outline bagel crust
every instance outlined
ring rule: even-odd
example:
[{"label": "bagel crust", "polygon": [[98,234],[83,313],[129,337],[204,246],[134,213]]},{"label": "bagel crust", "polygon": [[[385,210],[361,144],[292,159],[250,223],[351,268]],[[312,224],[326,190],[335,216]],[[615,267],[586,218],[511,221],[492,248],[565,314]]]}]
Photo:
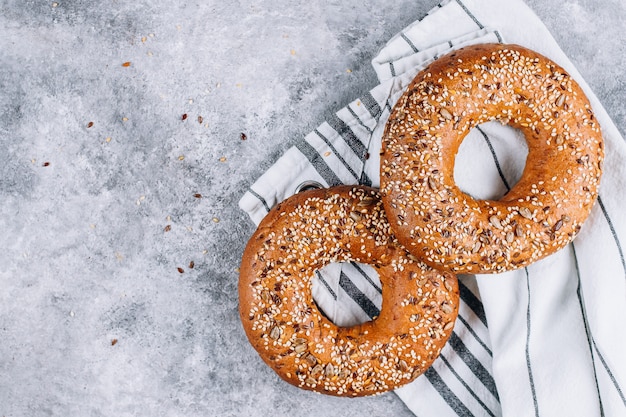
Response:
[{"label": "bagel crust", "polygon": [[[438,59],[418,74],[394,108],[383,136],[381,154],[381,195],[394,235],[409,251],[429,265],[458,273],[497,273],[526,266],[561,249],[575,237],[588,215],[597,196],[603,157],[603,142],[600,129],[587,98],[579,86],[560,66],[543,56],[517,45],[483,44],[463,48]],[[464,137],[477,125],[494,119],[520,130],[525,136],[529,150],[525,168],[518,183],[501,200],[477,200],[461,191],[454,182],[453,173],[456,154]]]},{"label": "bagel crust", "polygon": [[[284,380],[301,388],[331,395],[356,397],[388,391],[412,381],[431,365],[450,336],[458,310],[459,294],[457,278],[449,272],[439,272],[418,261],[401,247],[390,231],[378,192],[372,188],[352,186],[339,186],[328,189],[309,190],[295,195],[275,207],[261,223],[246,247],[241,266],[239,285],[240,315],[247,336],[263,360]],[[370,264],[377,269],[383,289],[383,301],[379,316],[372,321],[350,327],[338,327],[321,314],[312,297],[311,279],[316,271],[332,262],[350,262]]]}]

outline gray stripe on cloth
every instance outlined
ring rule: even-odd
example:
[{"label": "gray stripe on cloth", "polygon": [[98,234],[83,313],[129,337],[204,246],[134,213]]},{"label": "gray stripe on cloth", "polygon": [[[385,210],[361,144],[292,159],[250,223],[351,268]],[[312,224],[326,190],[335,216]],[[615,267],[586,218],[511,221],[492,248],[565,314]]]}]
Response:
[{"label": "gray stripe on cloth", "polygon": [[486,317],[482,303],[465,284],[459,281],[460,298],[465,302],[476,315],[487,328],[487,321]]},{"label": "gray stripe on cloth", "polygon": [[356,113],[350,106],[347,106],[347,109],[350,113],[361,126],[365,129],[371,134],[373,130],[366,125],[364,123]]},{"label": "gray stripe on cloth", "polygon": [[401,32],[400,35],[405,42],[409,45],[414,52],[418,54],[419,50],[414,44],[406,35],[405,33]]},{"label": "gray stripe on cloth", "polygon": [[593,335],[591,341],[592,339],[593,346],[604,368],[612,382],[620,397],[625,407],[626,407],[626,399],[622,390],[619,384],[610,369],[606,361],[601,353],[598,348],[594,338],[593,339]]},{"label": "gray stripe on cloth", "polygon": [[494,160],[495,165],[500,177],[504,184],[507,190],[510,191],[510,187],[508,182],[505,177],[501,167],[498,160],[495,150],[487,134],[478,126],[476,128],[482,135],[485,140]]},{"label": "gray stripe on cloth", "polygon": [[318,129],[315,129],[314,132],[319,138],[323,140],[337,158],[345,167],[356,180],[358,180],[359,176],[352,168],[329,140],[325,136],[321,134]]},{"label": "gray stripe on cloth", "polygon": [[358,263],[354,262],[350,262],[351,266],[355,268],[357,272],[359,272],[372,287],[376,289],[376,291],[382,294],[382,288],[374,282],[370,276],[360,267]]},{"label": "gray stripe on cloth", "polygon": [[489,356],[493,357],[493,354],[491,350],[486,344],[478,335],[470,325],[466,319],[459,314],[456,318],[463,323],[468,330],[474,337],[481,346],[485,349]]},{"label": "gray stripe on cloth", "polygon": [[494,379],[487,369],[483,365],[469,350],[457,334],[453,332],[448,342],[453,349],[468,367],[499,402],[499,397]]},{"label": "gray stripe on cloth", "polygon": [[461,0],[456,0],[456,1],[462,8],[469,17],[476,23],[479,28],[479,29],[483,29],[484,27],[478,20],[469,10]]},{"label": "gray stripe on cloth", "polygon": [[339,286],[358,304],[369,317],[373,319],[379,315],[380,311],[370,299],[352,282],[346,274],[342,271],[340,275]]},{"label": "gray stripe on cloth", "polygon": [[329,186],[333,186],[342,184],[342,182],[323,159],[321,157],[317,151],[305,140],[299,140],[296,145],[297,149],[308,159],[311,164],[328,185]]},{"label": "gray stripe on cloth", "polygon": [[530,353],[529,348],[530,344],[531,324],[531,310],[530,306],[531,300],[530,283],[530,279],[529,275],[528,268],[524,268],[526,276],[528,297],[527,306],[527,313],[526,317],[527,331],[525,349],[525,354],[530,386],[533,402],[535,413],[535,417],[539,417],[539,412],[538,403],[532,370],[530,358]]},{"label": "gray stripe on cloth", "polygon": [[446,384],[436,370],[431,366],[425,371],[424,375],[435,389],[446,402],[458,416],[474,416],[471,412],[456,395]]},{"label": "gray stripe on cloth", "polygon": [[495,417],[494,413],[480,398],[474,391],[467,382],[463,380],[463,378],[459,375],[446,358],[442,353],[440,356],[441,359],[450,370],[452,373],[466,389],[470,394],[482,407],[489,415]]},{"label": "gray stripe on cloth", "polygon": [[360,101],[364,104],[365,107],[373,118],[378,122],[382,113],[380,106],[373,96],[369,91],[368,93],[361,97]]},{"label": "gray stripe on cloth", "polygon": [[367,150],[364,144],[360,141],[358,137],[344,121],[336,114],[331,114],[326,121],[330,127],[334,129],[344,140],[359,158],[363,161]]},{"label": "gray stripe on cloth", "polygon": [[269,206],[267,202],[261,195],[256,192],[251,188],[249,188],[249,190],[250,194],[257,198],[263,205],[265,209],[269,212],[271,208]]},{"label": "gray stripe on cloth", "polygon": [[601,197],[598,195],[597,201],[607,221],[612,235],[617,247],[622,265],[626,277],[626,263],[624,255],[620,241],[612,222],[607,210],[602,201]]},{"label": "gray stripe on cloth", "polygon": [[604,417],[604,413],[598,380],[596,366],[593,349],[591,331],[589,325],[583,300],[582,291],[581,278],[577,254],[574,243],[570,243],[572,249],[577,277],[577,295],[584,326],[589,349],[590,356],[592,360],[594,379],[598,395],[600,416]]},{"label": "gray stripe on cloth", "polygon": [[396,74],[395,68],[392,62],[389,62],[390,72],[393,78],[394,76],[395,78]]},{"label": "gray stripe on cloth", "polygon": [[337,295],[335,292],[328,283],[319,270],[315,272],[315,273],[319,280],[322,284],[327,290],[333,298],[335,300],[337,300]]}]

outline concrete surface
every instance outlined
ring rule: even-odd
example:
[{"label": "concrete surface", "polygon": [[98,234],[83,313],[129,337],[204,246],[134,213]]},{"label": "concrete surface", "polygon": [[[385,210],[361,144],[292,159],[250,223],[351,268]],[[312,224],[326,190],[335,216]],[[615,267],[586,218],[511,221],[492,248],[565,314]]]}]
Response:
[{"label": "concrete surface", "polygon": [[[311,394],[286,385],[260,361],[246,340],[237,316],[236,269],[253,225],[236,204],[245,189],[288,147],[338,109],[376,84],[370,60],[387,39],[435,5],[436,1],[258,1],[252,0],[189,2],[180,1],[0,0],[0,416],[259,416],[274,415],[307,416],[412,415],[393,393],[373,398],[346,400]],[[626,4],[620,0],[530,0],[529,5],[540,15],[611,114],[622,134],[626,134],[626,47],[622,27],[626,17]]]}]

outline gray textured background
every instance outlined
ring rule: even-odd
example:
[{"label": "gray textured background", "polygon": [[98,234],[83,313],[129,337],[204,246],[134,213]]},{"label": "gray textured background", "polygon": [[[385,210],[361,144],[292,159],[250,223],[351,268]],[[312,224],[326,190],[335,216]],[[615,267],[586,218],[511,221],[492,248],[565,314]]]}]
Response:
[{"label": "gray textured background", "polygon": [[[246,339],[237,317],[236,269],[253,225],[236,205],[245,188],[296,140],[317,126],[324,118],[375,85],[376,79],[369,62],[388,38],[434,6],[436,1],[256,1],[252,0],[189,2],[174,1],[0,0],[0,416],[80,415],[247,416],[283,415],[308,416],[411,415],[394,394],[350,401],[303,392],[282,382],[258,358]],[[603,103],[623,135],[626,131],[626,47],[622,27],[626,17],[626,4],[620,0],[530,0],[529,5],[539,14]]]}]

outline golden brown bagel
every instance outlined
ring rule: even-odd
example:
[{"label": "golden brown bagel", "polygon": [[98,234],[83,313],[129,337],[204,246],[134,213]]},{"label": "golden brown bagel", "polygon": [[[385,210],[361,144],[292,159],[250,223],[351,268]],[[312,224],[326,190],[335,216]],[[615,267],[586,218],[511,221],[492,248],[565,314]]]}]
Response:
[{"label": "golden brown bagel", "polygon": [[[387,391],[410,382],[430,366],[451,334],[458,309],[458,284],[454,274],[438,272],[409,256],[391,234],[377,191],[370,188],[351,186],[339,186],[333,188],[306,191],[291,197],[270,211],[250,240],[243,255],[239,282],[240,316],[248,338],[261,357],[284,380],[298,387],[336,396],[363,396]],[[377,268],[383,289],[383,300],[380,315],[372,321],[351,327],[337,327],[318,310],[311,293],[311,280],[315,271],[332,262],[349,261],[371,264]]]},{"label": "golden brown bagel", "polygon": [[[558,65],[537,53],[516,45],[484,44],[464,48],[440,58],[418,74],[394,108],[384,132],[381,154],[381,194],[392,229],[401,244],[429,265],[459,273],[495,273],[526,266],[559,250],[574,238],[590,211],[598,192],[603,156],[602,136],[587,98],[577,83]],[[500,201],[476,200],[461,191],[455,184],[453,177],[455,158],[460,144],[473,126],[496,119],[522,131],[526,138],[529,150],[525,168],[519,181]]]}]

